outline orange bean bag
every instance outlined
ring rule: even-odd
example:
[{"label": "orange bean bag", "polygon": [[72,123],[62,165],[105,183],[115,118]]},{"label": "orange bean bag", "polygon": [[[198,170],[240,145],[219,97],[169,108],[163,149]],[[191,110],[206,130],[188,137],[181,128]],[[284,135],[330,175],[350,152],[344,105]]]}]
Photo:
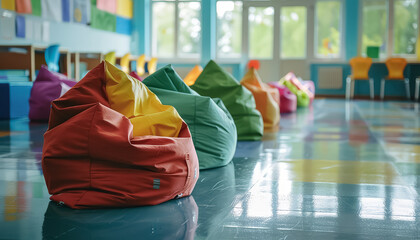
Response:
[{"label": "orange bean bag", "polygon": [[158,98],[142,83],[123,72],[107,62],[103,62],[92,70],[77,84],[60,98],[53,102],[48,129],[44,136],[44,141],[42,165],[45,179],[52,200],[76,209],[89,208],[124,207],[147,205],[155,205],[172,199],[190,195],[198,178],[199,172],[198,161],[191,136],[187,126],[172,106],[162,105]]},{"label": "orange bean bag", "polygon": [[253,95],[255,99],[256,105],[257,110],[261,113],[263,119],[264,125],[264,129],[269,131],[278,129],[280,120],[280,110],[279,106],[280,102],[280,98],[278,90],[271,87],[267,84],[263,83],[261,79],[258,74],[257,70],[253,67],[248,71],[243,78],[240,83],[250,91]]},{"label": "orange bean bag", "polygon": [[194,84],[198,77],[201,73],[203,70],[201,66],[197,65],[187,74],[187,76],[182,80],[189,86],[195,85]]}]

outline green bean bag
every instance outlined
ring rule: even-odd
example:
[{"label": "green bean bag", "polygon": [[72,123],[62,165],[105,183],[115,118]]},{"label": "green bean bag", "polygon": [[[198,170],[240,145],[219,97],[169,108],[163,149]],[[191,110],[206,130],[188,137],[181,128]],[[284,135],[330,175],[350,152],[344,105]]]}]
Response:
[{"label": "green bean bag", "polygon": [[224,166],[230,162],[235,152],[236,146],[237,136],[235,124],[229,112],[220,99],[212,99],[209,97],[201,96],[187,86],[170,65],[162,68],[146,78],[143,82],[154,94],[156,94],[163,104],[175,107],[179,114],[187,124],[190,130],[196,150],[198,156],[200,169],[206,169]]},{"label": "green bean bag", "polygon": [[300,90],[294,85],[289,81],[285,80],[283,83],[292,93],[296,95],[297,99],[297,106],[300,107],[307,107],[310,103],[310,97],[304,91]]},{"label": "green bean bag", "polygon": [[221,99],[228,110],[234,119],[238,135],[238,140],[260,140],[263,134],[264,129],[263,122],[261,115],[256,108],[255,100],[251,92],[244,87],[232,76],[211,60],[206,66],[203,71],[197,79],[195,84],[190,87],[200,94],[214,98],[216,97]]}]

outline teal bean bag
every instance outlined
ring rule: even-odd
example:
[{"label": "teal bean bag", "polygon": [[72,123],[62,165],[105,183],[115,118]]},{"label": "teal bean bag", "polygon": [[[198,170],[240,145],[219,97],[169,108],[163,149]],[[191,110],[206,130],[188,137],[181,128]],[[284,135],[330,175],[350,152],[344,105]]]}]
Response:
[{"label": "teal bean bag", "polygon": [[179,114],[187,124],[191,133],[199,161],[200,169],[207,169],[217,167],[225,166],[232,160],[236,147],[237,136],[235,124],[230,114],[220,99],[212,99],[209,97],[201,96],[187,86],[170,65],[160,69],[142,81],[152,92],[156,94],[163,104],[175,107]]},{"label": "teal bean bag", "polygon": [[234,119],[238,135],[238,140],[260,140],[263,134],[264,129],[262,117],[258,110],[256,110],[256,105],[255,100],[251,92],[244,87],[232,76],[211,60],[206,66],[191,88],[200,94],[214,98],[220,98]]}]

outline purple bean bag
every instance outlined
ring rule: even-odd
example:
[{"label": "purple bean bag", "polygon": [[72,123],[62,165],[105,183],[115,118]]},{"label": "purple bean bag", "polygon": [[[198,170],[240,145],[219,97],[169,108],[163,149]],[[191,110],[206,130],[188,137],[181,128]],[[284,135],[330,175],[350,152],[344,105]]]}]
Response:
[{"label": "purple bean bag", "polygon": [[288,113],[295,112],[297,108],[297,98],[286,86],[282,85],[281,85],[277,82],[270,82],[269,85],[273,87],[277,88],[280,94],[280,113]]},{"label": "purple bean bag", "polygon": [[[309,80],[303,80],[302,83],[309,91],[313,93],[314,97],[315,95],[315,86],[313,81]],[[313,100],[314,99],[311,99],[311,105]]]},{"label": "purple bean bag", "polygon": [[48,121],[51,107],[51,102],[61,96],[78,82],[68,79],[65,75],[51,71],[50,72],[46,66],[42,66],[32,87],[29,102],[30,109],[29,110],[29,116],[30,120],[35,121]]}]

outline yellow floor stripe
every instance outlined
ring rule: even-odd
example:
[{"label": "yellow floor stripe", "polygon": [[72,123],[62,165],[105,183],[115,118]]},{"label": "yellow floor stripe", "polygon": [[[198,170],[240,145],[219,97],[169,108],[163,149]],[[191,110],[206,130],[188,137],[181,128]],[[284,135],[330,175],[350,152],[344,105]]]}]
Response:
[{"label": "yellow floor stripe", "polygon": [[300,182],[324,182],[331,183],[354,184],[372,184],[395,185],[401,184],[400,177],[394,168],[390,163],[382,162],[371,162],[349,161],[313,160],[301,159],[299,160],[293,160],[279,163],[280,172],[279,175],[282,180],[288,180]]}]

